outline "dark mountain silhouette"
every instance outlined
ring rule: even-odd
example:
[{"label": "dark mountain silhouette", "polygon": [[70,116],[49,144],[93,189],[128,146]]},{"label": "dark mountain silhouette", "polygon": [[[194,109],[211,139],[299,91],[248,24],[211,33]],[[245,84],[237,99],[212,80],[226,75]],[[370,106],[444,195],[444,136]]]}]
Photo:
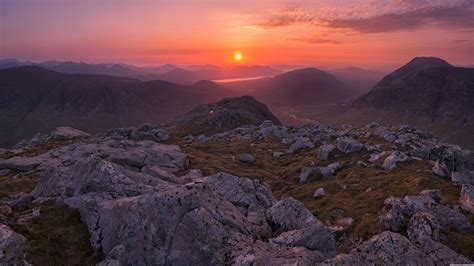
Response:
[{"label": "dark mountain silhouette", "polygon": [[120,76],[124,77],[136,75],[140,72],[135,71],[131,69],[118,64],[91,64],[82,62],[76,63],[78,62],[64,62],[59,64],[44,68],[58,72],[72,74],[94,74],[105,75]]},{"label": "dark mountain silhouette", "polygon": [[407,64],[388,75],[374,86],[369,93],[359,98],[354,104],[355,106],[368,107],[387,110],[402,113],[406,112],[413,115],[434,119],[448,118],[457,120],[472,116],[474,112],[474,69],[454,67],[442,59],[436,58],[415,58]]},{"label": "dark mountain silhouette", "polygon": [[25,66],[0,70],[0,124],[2,125],[0,146],[10,145],[23,138],[29,137],[38,132],[46,132],[58,126],[69,126],[90,132],[100,132],[110,128],[135,125],[145,122],[159,123],[188,111],[202,103],[211,102],[221,98],[220,91],[215,84],[208,88],[202,83],[197,84],[197,88],[172,83],[158,80],[145,82],[134,79],[101,75],[69,74],[55,72],[38,67]]}]

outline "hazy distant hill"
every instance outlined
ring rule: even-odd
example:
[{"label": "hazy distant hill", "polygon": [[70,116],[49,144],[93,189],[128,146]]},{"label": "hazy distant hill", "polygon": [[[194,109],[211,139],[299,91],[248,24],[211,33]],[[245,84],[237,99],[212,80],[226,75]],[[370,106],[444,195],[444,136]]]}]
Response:
[{"label": "hazy distant hill", "polygon": [[357,91],[361,95],[366,93],[379,81],[384,77],[384,73],[378,71],[358,68],[356,67],[351,67],[349,68],[342,68],[330,70],[328,72],[333,75],[340,80],[350,87],[352,90]]},{"label": "hazy distant hill", "polygon": [[100,75],[66,74],[56,72],[37,67],[27,66],[0,70],[0,145],[4,146],[12,144],[22,138],[29,137],[38,132],[46,132],[58,126],[66,125],[92,132],[103,131],[110,128],[117,127],[135,125],[145,122],[161,122],[186,112],[203,103],[214,101],[223,97],[215,84],[208,88],[200,82],[197,87],[180,85],[164,81],[153,81],[145,82],[134,79]]},{"label": "hazy distant hill", "polygon": [[306,68],[292,71],[270,78],[230,83],[224,85],[235,91],[244,94],[255,96],[267,104],[281,106],[313,105],[328,104],[337,101],[341,101],[357,94],[353,91],[348,89],[346,85],[332,75],[324,71],[313,68]]}]

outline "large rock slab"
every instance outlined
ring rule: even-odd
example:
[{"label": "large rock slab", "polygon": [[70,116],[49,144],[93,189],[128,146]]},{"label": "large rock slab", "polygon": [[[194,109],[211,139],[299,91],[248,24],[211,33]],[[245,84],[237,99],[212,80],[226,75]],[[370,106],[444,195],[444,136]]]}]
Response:
[{"label": "large rock slab", "polygon": [[306,209],[302,203],[290,197],[278,202],[268,210],[266,214],[271,226],[272,226],[274,238],[270,242],[292,246],[301,246],[313,250],[317,250],[325,254],[330,256],[336,253],[335,241],[334,237],[327,227],[323,224]]}]

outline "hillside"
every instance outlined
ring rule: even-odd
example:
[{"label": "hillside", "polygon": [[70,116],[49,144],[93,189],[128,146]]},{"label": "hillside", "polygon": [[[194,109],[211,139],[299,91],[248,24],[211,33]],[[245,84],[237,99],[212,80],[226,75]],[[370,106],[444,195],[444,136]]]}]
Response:
[{"label": "hillside", "polygon": [[442,59],[430,57],[419,57],[412,60],[405,65],[386,76],[373,87],[369,92],[350,103],[337,104],[330,106],[297,106],[289,110],[279,111],[287,117],[297,117],[302,120],[310,120],[328,123],[337,123],[364,124],[375,122],[385,125],[397,125],[406,124],[435,133],[444,141],[460,145],[465,148],[474,149],[474,104],[474,69],[468,68],[454,67]]},{"label": "hillside", "polygon": [[23,138],[27,138],[39,132],[47,132],[58,126],[64,125],[73,127],[90,132],[102,132],[110,128],[137,125],[144,122],[160,123],[186,112],[200,104],[222,98],[221,91],[216,88],[215,84],[207,88],[201,82],[198,87],[179,85],[164,81],[152,81],[144,82],[133,79],[99,75],[75,75],[59,73],[37,67],[19,67],[0,70],[0,102],[1,146],[11,145]]},{"label": "hillside", "polygon": [[306,68],[292,71],[269,78],[247,81],[236,82],[222,85],[229,88],[236,93],[246,94],[251,95],[273,107],[284,106],[313,105],[328,104],[338,101],[341,101],[356,95],[355,92],[350,89],[343,83],[330,74],[321,70],[313,68]]}]

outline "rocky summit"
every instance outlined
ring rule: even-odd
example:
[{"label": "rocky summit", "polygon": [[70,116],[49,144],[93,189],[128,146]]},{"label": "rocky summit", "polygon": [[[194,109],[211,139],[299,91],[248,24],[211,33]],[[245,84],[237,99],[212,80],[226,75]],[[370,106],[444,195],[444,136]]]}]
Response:
[{"label": "rocky summit", "polygon": [[[0,167],[1,183],[0,234],[1,264],[17,265],[51,263],[53,258],[63,264],[133,265],[199,265],[232,264],[236,265],[397,264],[431,264],[472,263],[474,234],[472,228],[473,215],[474,153],[440,141],[428,133],[404,126],[390,128],[372,124],[360,127],[323,125],[315,123],[299,126],[283,126],[268,120],[258,125],[246,125],[202,138],[181,138],[148,124],[135,128],[114,129],[103,135],[92,135],[69,128],[58,128],[48,135],[37,136],[1,153]],[[60,242],[56,246],[44,241],[51,234]],[[66,239],[72,236],[84,240],[71,243]],[[52,248],[58,249],[50,256],[43,253]],[[64,255],[82,247],[71,256]],[[61,219],[65,214],[75,218]]]},{"label": "rocky summit", "polygon": [[[360,126],[339,126],[314,123],[297,126],[283,125],[261,109],[252,122],[209,118],[222,132],[206,131],[185,135],[147,124],[134,128],[119,128],[97,135],[63,127],[21,142],[13,148],[0,151],[0,261],[2,265],[54,264],[111,265],[317,265],[363,264],[394,265],[474,263],[474,236],[473,221],[474,153],[454,145],[444,143],[431,134],[407,126],[387,127],[376,124]],[[227,114],[229,99],[217,104],[198,108],[196,113],[187,115],[191,120],[211,110]],[[250,98],[241,98],[236,101],[255,101]]]}]

